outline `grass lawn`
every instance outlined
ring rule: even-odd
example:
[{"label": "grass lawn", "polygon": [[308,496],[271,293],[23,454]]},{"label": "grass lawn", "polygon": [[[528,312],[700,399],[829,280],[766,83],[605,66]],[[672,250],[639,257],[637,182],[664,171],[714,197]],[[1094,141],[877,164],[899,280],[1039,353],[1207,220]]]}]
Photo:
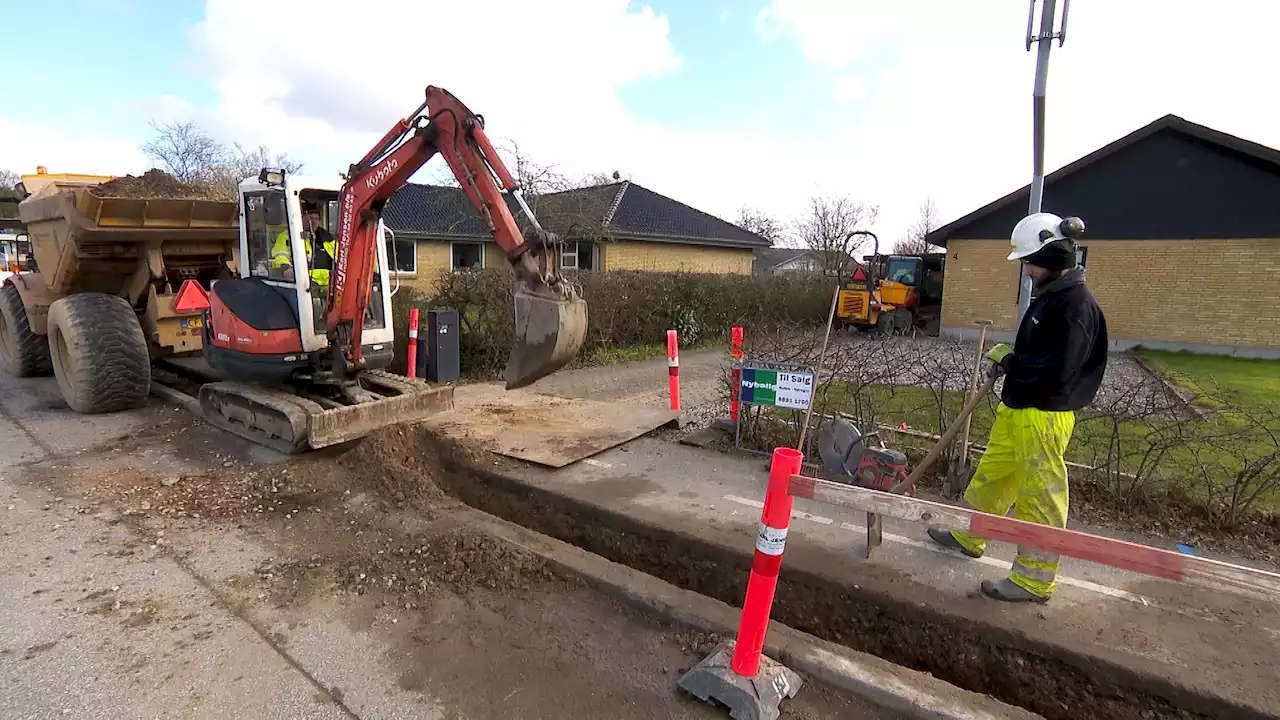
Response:
[{"label": "grass lawn", "polygon": [[[863,388],[856,403],[849,387],[843,384],[832,384],[830,408],[850,415],[865,417],[868,407],[875,407],[875,422],[880,425],[897,426],[905,421],[911,429],[940,435],[947,428],[939,414],[938,400],[934,392],[926,388],[909,386],[870,385]],[[1066,457],[1070,461],[1092,465],[1105,456],[1112,428],[1087,420],[1078,424]],[[993,395],[975,409],[970,426],[970,444],[985,445],[995,416],[996,399]],[[966,393],[948,390],[944,393],[942,401],[946,424],[950,422],[963,406]],[[1140,437],[1146,430],[1139,422],[1122,422],[1120,428],[1123,437]],[[922,447],[928,447],[932,442],[921,439],[911,439]]]},{"label": "grass lawn", "polygon": [[[1144,357],[1174,381],[1214,389],[1221,396],[1252,407],[1255,416],[1268,418],[1260,423],[1215,401],[1216,411],[1203,420],[1133,419],[1104,416],[1088,410],[1078,412],[1075,431],[1067,452],[1067,460],[1091,466],[1106,466],[1111,455],[1118,454],[1121,472],[1151,475],[1149,489],[1177,489],[1179,496],[1197,504],[1225,502],[1237,472],[1247,463],[1277,451],[1276,435],[1280,435],[1280,362],[1201,356],[1178,353],[1144,353]],[[829,408],[866,420],[874,407],[874,423],[893,427],[905,422],[912,429],[939,435],[963,405],[964,392],[947,390],[941,399],[946,418],[940,418],[938,397],[929,388],[877,385],[865,386],[859,391],[842,382],[830,386]],[[994,417],[996,399],[992,397],[977,407],[971,422],[970,443],[985,445]],[[1280,487],[1268,487],[1255,502],[1253,509],[1268,514],[1280,510]],[[900,435],[899,443],[927,449],[931,441]],[[1156,472],[1150,473],[1151,464],[1162,451]],[[1207,472],[1212,487],[1203,478]]]},{"label": "grass lawn", "polygon": [[1269,407],[1280,411],[1280,360],[1270,360],[1201,355],[1184,352],[1171,352],[1148,350],[1139,350],[1139,355],[1173,382],[1194,392],[1221,392],[1236,400]]}]

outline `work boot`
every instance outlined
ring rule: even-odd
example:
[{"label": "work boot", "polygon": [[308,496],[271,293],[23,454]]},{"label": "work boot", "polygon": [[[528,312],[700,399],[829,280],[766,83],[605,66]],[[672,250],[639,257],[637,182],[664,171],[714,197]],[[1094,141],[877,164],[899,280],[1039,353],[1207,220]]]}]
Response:
[{"label": "work boot", "polygon": [[1005,602],[1021,602],[1046,603],[1049,598],[1036,595],[1017,585],[1009,577],[998,581],[984,580],[981,584],[981,592],[988,597]]},{"label": "work boot", "polygon": [[976,553],[967,548],[957,541],[951,531],[940,528],[931,527],[927,529],[929,537],[941,546],[957,550],[971,558],[978,558],[982,556],[981,552]]}]

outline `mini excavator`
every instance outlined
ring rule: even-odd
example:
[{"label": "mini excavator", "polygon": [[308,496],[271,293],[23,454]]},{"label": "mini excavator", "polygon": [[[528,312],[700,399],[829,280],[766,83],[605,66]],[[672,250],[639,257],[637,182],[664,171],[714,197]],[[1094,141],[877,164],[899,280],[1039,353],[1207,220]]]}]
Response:
[{"label": "mini excavator", "polygon": [[[509,261],[514,275],[515,342],[504,374],[508,390],[526,386],[561,368],[577,354],[586,335],[587,307],[578,288],[559,274],[556,264],[559,237],[541,227],[516,183],[484,132],[484,120],[447,91],[431,85],[421,106],[387,132],[363,158],[351,165],[341,186],[268,169],[239,183],[240,237],[237,276],[212,284],[203,329],[204,359],[224,380],[203,385],[198,393],[202,411],[211,422],[249,439],[290,453],[356,438],[385,425],[419,419],[452,405],[452,388],[435,388],[382,372],[392,361],[391,308],[387,250],[395,244],[381,217],[386,202],[428,160],[440,153]],[[523,230],[514,213],[522,215]]]}]

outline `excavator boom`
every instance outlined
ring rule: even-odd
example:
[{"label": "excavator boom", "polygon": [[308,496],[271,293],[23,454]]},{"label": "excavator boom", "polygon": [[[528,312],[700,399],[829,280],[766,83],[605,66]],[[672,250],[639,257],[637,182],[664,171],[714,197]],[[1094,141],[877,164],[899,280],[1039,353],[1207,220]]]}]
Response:
[{"label": "excavator boom", "polygon": [[[483,119],[441,87],[429,86],[423,104],[395,125],[361,160],[351,166],[340,195],[337,248],[326,319],[329,345],[336,369],[357,373],[363,368],[361,349],[362,320],[370,302],[379,219],[386,200],[437,153],[442,155],[469,200],[490,227],[496,242],[510,260],[516,277],[515,306],[516,337],[505,375],[508,389],[524,386],[561,368],[577,354],[585,337],[587,318],[586,304],[575,287],[563,279],[556,270],[555,251],[560,239],[542,229],[521,194],[520,187],[495,152],[483,129]],[[506,202],[509,195],[531,226],[523,233]]]}]

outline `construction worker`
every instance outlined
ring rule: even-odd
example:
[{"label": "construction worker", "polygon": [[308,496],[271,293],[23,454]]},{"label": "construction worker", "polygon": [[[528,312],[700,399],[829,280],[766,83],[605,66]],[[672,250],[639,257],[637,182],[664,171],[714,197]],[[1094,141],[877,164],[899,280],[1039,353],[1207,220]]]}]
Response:
[{"label": "construction worker", "polygon": [[[303,204],[303,236],[307,262],[313,284],[327,287],[336,251],[336,244],[328,230],[322,226],[319,210],[314,205]],[[273,243],[271,254],[272,269],[278,272],[287,279],[293,279],[293,272],[288,229],[279,232]]]},{"label": "construction worker", "polygon": [[[986,356],[992,361],[989,377],[1005,376],[1000,400],[986,451],[963,497],[966,507],[1001,516],[1013,508],[1018,519],[1061,528],[1066,526],[1068,507],[1068,479],[1064,456],[1075,425],[1074,412],[1091,403],[1100,387],[1107,361],[1108,339],[1105,317],[1085,282],[1085,268],[1078,266],[1076,241],[1085,227],[1079,218],[1064,219],[1050,213],[1034,213],[1019,221],[1011,235],[1012,251],[1007,260],[1026,262],[1026,274],[1033,279],[1033,300],[1019,326],[1013,347],[998,343]],[[1020,544],[1009,576],[999,581],[984,580],[980,589],[985,596],[1008,602],[1046,602],[1054,592],[1059,559],[1057,554]],[[935,542],[977,559],[984,553],[987,540],[967,532],[930,528],[928,534]]]}]

